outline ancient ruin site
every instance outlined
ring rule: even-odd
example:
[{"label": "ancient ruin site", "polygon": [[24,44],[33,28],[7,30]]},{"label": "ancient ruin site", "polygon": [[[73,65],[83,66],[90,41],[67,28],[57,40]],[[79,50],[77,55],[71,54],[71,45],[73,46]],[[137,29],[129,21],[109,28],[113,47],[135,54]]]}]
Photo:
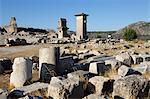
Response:
[{"label": "ancient ruin site", "polygon": [[[102,1],[97,0],[85,1],[76,1],[72,0],[68,1],[61,1],[37,0],[37,3],[33,0],[22,1],[16,0],[12,1],[6,0],[2,0],[0,3],[0,25],[0,99],[150,99],[150,21],[150,11],[142,9],[150,8],[150,2],[147,0],[137,0],[137,4],[128,0],[116,0],[108,1],[110,0]],[[45,28],[44,24],[48,24],[49,22],[53,27],[47,26],[51,28]],[[123,8],[127,10],[124,15],[121,16]],[[109,17],[111,21],[103,21]],[[106,3],[111,7],[106,9]],[[34,20],[37,14],[38,22]],[[136,15],[140,13],[145,15],[137,16]],[[96,11],[104,11],[99,14]],[[121,7],[116,9],[112,6]],[[54,20],[50,23],[48,19]],[[54,4],[57,4],[54,11]],[[111,13],[108,16],[104,13]],[[52,7],[49,7],[49,3],[51,3]],[[126,9],[126,5],[127,4],[129,9]],[[108,26],[107,30],[103,28],[106,27]],[[100,23],[99,18],[102,19]],[[125,26],[123,22],[127,23]],[[64,7],[63,4],[67,4]],[[140,4],[140,10],[138,9]],[[133,9],[134,6],[137,9]],[[134,13],[131,11],[134,10]]]}]

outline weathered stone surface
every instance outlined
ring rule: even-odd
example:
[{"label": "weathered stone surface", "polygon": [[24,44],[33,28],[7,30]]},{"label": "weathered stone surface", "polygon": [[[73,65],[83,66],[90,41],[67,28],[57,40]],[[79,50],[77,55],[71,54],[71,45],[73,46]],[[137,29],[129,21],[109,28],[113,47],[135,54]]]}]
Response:
[{"label": "weathered stone surface", "polygon": [[17,57],[19,58],[15,58],[13,66],[13,72],[11,73],[10,80],[10,84],[11,84],[16,87],[20,87],[23,86],[26,81],[31,79],[32,77],[32,61],[29,59],[28,59],[21,57]]},{"label": "weathered stone surface", "polygon": [[143,62],[143,58],[138,55],[131,55],[131,56],[133,60],[134,64],[141,64],[139,63]]},{"label": "weathered stone surface", "polygon": [[66,56],[64,57],[60,57],[59,63],[57,67],[57,70],[60,75],[65,74],[67,72],[68,72],[69,69],[74,66],[74,63],[73,56]]},{"label": "weathered stone surface", "polygon": [[124,65],[122,65],[118,70],[118,74],[120,77],[129,76],[127,75],[137,74],[141,75],[141,73],[135,70],[130,67],[128,67]]},{"label": "weathered stone surface", "polygon": [[65,47],[60,47],[60,56],[62,56],[62,57],[66,55],[64,54],[70,54],[70,50],[68,49],[63,48]]},{"label": "weathered stone surface", "polygon": [[101,96],[96,94],[91,94],[87,96],[86,96],[83,98],[81,99],[109,99],[109,97],[107,96],[103,96],[105,95]]},{"label": "weathered stone surface", "polygon": [[118,61],[122,62],[127,65],[131,65],[132,63],[132,57],[128,54],[130,53],[125,52],[127,53],[122,53],[116,56],[116,60],[120,60]]},{"label": "weathered stone surface", "polygon": [[93,77],[89,79],[89,83],[90,83],[95,86],[92,87],[96,87],[93,89],[95,89],[95,93],[98,95],[106,94],[110,92],[112,92],[113,86],[113,80],[110,80],[109,78],[101,76],[97,76]]},{"label": "weathered stone surface", "polygon": [[88,59],[89,57],[96,56],[94,54],[90,53],[84,53],[79,55],[79,59]]},{"label": "weathered stone surface", "polygon": [[143,55],[138,55],[141,56],[143,59],[143,61],[150,61],[150,54],[145,54]]},{"label": "weathered stone surface", "polygon": [[58,31],[58,38],[62,39],[62,38],[70,36],[67,34],[67,30],[70,28],[67,28],[67,20],[64,18],[59,18],[58,23],[58,29],[57,27]]},{"label": "weathered stone surface", "polygon": [[122,64],[122,63],[115,59],[109,59],[111,60],[106,60],[105,63],[105,65],[109,65],[110,64],[111,65],[111,69],[118,69]]},{"label": "weathered stone surface", "polygon": [[0,58],[0,64],[4,69],[5,70],[11,70],[12,69],[12,65],[13,65],[10,59],[6,58],[2,58],[1,60]]},{"label": "weathered stone surface", "polygon": [[112,59],[115,59],[115,57],[104,55],[106,54],[100,54],[102,55],[95,56],[88,58],[87,62],[88,61],[89,62],[93,62],[104,61]]},{"label": "weathered stone surface", "polygon": [[87,49],[83,49],[85,50],[77,50],[78,55],[79,54],[88,53],[90,51]]},{"label": "weathered stone surface", "polygon": [[67,75],[68,79],[75,79],[76,81],[80,81],[81,86],[83,86],[83,88],[84,92],[87,88],[88,81],[91,75],[90,76],[88,71],[79,70],[68,74]]},{"label": "weathered stone surface", "polygon": [[150,88],[149,84],[148,83],[148,79],[147,81],[144,77],[137,75],[130,75],[119,79],[114,82],[113,90],[113,94],[112,95],[114,99],[121,99],[119,98],[124,99],[144,99],[144,97],[148,97],[148,92]]},{"label": "weathered stone surface", "polygon": [[82,44],[80,46],[81,49],[85,49],[86,47],[86,45]]},{"label": "weathered stone surface", "polygon": [[150,62],[142,62],[140,65],[133,68],[134,69],[138,71],[143,74],[145,73],[149,73],[150,71]]},{"label": "weathered stone surface", "polygon": [[95,50],[92,50],[88,53],[96,55],[97,57],[97,55],[101,55],[101,53],[100,52]]},{"label": "weathered stone surface", "polygon": [[51,77],[52,77],[57,75],[55,69],[55,65],[44,63],[43,63],[41,68],[40,79],[41,81],[49,83],[51,79]]},{"label": "weathered stone surface", "polygon": [[52,98],[55,99],[67,99],[76,98],[74,99],[82,98],[84,95],[84,90],[82,82],[79,81],[79,80],[71,78],[65,79],[64,78],[52,77],[50,84],[48,88],[48,94],[47,96]]},{"label": "weathered stone surface", "polygon": [[8,26],[5,26],[6,31],[9,33],[16,33],[17,31],[17,27],[16,18],[15,17],[11,17],[10,21]]},{"label": "weathered stone surface", "polygon": [[0,74],[4,73],[4,69],[2,65],[0,63]]},{"label": "weathered stone surface", "polygon": [[88,38],[87,33],[87,16],[89,15],[83,13],[75,15],[76,17],[76,39],[79,40],[83,40]]},{"label": "weathered stone surface", "polygon": [[80,70],[70,73],[67,74],[67,77],[71,79],[73,78],[74,79],[81,80],[79,81],[83,80],[84,81],[89,79],[89,72],[87,71]]},{"label": "weathered stone surface", "polygon": [[39,51],[39,79],[41,76],[41,72],[42,64],[45,63],[50,64],[56,67],[56,66],[58,63],[59,58],[59,54],[60,52],[58,47],[51,47],[47,48],[41,48]]},{"label": "weathered stone surface", "polygon": [[7,99],[8,91],[9,90],[3,89],[0,88],[0,99]]},{"label": "weathered stone surface", "polygon": [[38,63],[33,63],[32,68],[34,70],[38,70]]},{"label": "weathered stone surface", "polygon": [[19,98],[20,99],[44,99],[42,97],[38,96],[27,96]]},{"label": "weathered stone surface", "polygon": [[95,74],[99,74],[105,72],[106,69],[105,62],[102,61],[100,62],[101,61],[97,62],[90,63],[89,70],[89,72]]},{"label": "weathered stone surface", "polygon": [[35,91],[38,91],[40,89],[44,89],[48,88],[48,85],[50,84],[45,83],[37,82],[35,83],[34,83],[30,85],[16,88],[12,89],[9,95],[9,97],[23,97],[23,96]]}]

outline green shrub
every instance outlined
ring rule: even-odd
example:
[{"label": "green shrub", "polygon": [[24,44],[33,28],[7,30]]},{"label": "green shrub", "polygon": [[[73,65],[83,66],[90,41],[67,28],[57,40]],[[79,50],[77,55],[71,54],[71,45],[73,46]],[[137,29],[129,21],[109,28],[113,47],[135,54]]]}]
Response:
[{"label": "green shrub", "polygon": [[137,35],[135,30],[126,28],[124,31],[123,38],[128,41],[132,41],[132,40],[137,38]]},{"label": "green shrub", "polygon": [[101,38],[101,34],[98,34],[97,32],[97,38]]}]

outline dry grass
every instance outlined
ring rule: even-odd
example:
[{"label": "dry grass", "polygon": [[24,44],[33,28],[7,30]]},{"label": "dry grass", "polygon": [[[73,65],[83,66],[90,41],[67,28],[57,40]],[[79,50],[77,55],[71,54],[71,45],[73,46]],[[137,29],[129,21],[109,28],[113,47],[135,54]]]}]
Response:
[{"label": "dry grass", "polygon": [[36,91],[32,92],[27,95],[32,96],[42,96],[43,98],[44,99],[49,99],[47,96],[47,90],[49,89],[45,88],[47,89],[40,89]]},{"label": "dry grass", "polygon": [[105,77],[110,77],[108,78],[113,79],[116,74],[117,76],[118,72],[116,68],[111,69],[107,70],[104,74],[100,74]]},{"label": "dry grass", "polygon": [[143,74],[142,74],[146,79],[150,79],[150,72],[148,72]]},{"label": "dry grass", "polygon": [[9,84],[10,78],[9,80],[10,76],[10,71],[9,73],[5,72],[5,73],[0,75],[0,88],[4,88],[9,89]]}]

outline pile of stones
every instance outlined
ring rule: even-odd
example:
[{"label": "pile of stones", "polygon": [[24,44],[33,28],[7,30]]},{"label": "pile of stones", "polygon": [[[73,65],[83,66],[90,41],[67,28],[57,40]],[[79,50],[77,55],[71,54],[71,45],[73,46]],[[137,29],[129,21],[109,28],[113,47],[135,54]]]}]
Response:
[{"label": "pile of stones", "polygon": [[[85,63],[75,64],[73,56],[60,56],[60,47],[50,47],[46,48],[41,48],[39,51],[39,57],[33,56],[29,58],[19,57],[15,58],[12,66],[5,65],[4,60],[0,61],[0,70],[12,68],[13,71],[10,76],[10,85],[16,87],[9,92],[3,89],[0,90],[0,99],[7,99],[5,98],[11,99],[11,97],[18,98],[27,99],[34,98],[41,99],[41,98],[58,99],[108,99],[111,97],[114,99],[135,99],[150,98],[150,78],[148,79],[142,76],[145,73],[150,72],[149,55],[131,55],[128,53],[122,53],[115,56],[109,56],[102,54],[95,54],[95,56],[89,57]],[[38,64],[39,77],[39,81],[31,84],[25,84],[32,79],[32,71],[36,69],[33,68],[33,63]],[[39,90],[43,90],[46,94],[45,97],[41,96],[36,97],[29,94]],[[106,75],[108,71],[113,69],[117,72],[112,79],[107,75]],[[130,66],[133,64],[137,64],[140,66],[134,67]],[[78,53],[83,54],[84,52],[87,53],[86,51],[78,51]],[[141,62],[141,56],[144,59]],[[82,68],[80,67],[86,67],[86,70]]]}]

